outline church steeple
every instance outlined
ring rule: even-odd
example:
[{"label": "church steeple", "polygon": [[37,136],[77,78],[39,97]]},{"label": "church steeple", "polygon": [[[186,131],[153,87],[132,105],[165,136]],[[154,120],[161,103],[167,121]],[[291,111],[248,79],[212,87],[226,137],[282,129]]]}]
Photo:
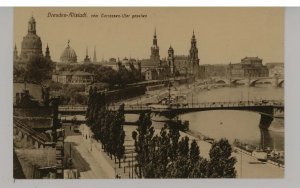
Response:
[{"label": "church steeple", "polygon": [[153,39],[153,44],[151,48],[151,52],[150,59],[153,61],[158,61],[160,60],[159,49],[157,41],[156,29],[155,27]]},{"label": "church steeple", "polygon": [[198,53],[197,42],[194,31],[193,29],[193,32],[191,40],[191,47],[189,53],[189,58],[190,62],[189,73],[192,74],[196,75],[198,71],[199,63]]},{"label": "church steeple", "polygon": [[96,47],[94,47],[94,52],[93,59],[93,63],[96,63],[97,61],[96,51]]},{"label": "church steeple", "polygon": [[50,60],[51,59],[50,52],[48,44],[47,45],[45,53],[45,58],[46,58]]},{"label": "church steeple", "polygon": [[155,28],[154,32],[153,41],[153,45],[157,46],[157,41],[156,28]]},{"label": "church steeple", "polygon": [[84,63],[90,63],[91,62],[88,54],[88,47],[86,47],[86,56],[84,60]]},{"label": "church steeple", "polygon": [[28,33],[36,34],[36,22],[33,16],[31,16],[30,20],[29,18],[28,27]]},{"label": "church steeple", "polygon": [[18,53],[17,48],[15,43],[13,55],[15,56],[13,56],[14,60],[18,59]]},{"label": "church steeple", "polygon": [[174,61],[175,59],[174,54],[174,50],[170,44],[170,46],[168,50],[168,57],[167,62],[168,60],[168,67],[169,65],[171,75],[174,75],[175,71],[175,65]]}]

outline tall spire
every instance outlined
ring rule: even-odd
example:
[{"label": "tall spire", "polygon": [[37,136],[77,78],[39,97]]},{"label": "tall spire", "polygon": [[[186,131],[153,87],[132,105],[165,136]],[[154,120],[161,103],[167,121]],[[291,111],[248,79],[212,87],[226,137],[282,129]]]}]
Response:
[{"label": "tall spire", "polygon": [[191,42],[191,47],[189,53],[189,59],[190,63],[189,68],[189,72],[190,74],[194,74],[195,76],[198,75],[199,60],[198,55],[197,41],[196,40],[194,30],[193,31]]},{"label": "tall spire", "polygon": [[50,52],[48,44],[47,45],[45,55],[45,56],[47,59],[51,59]]},{"label": "tall spire", "polygon": [[192,40],[195,40],[195,35],[194,30],[193,28]]},{"label": "tall spire", "polygon": [[157,42],[156,28],[155,26],[153,40],[153,45],[151,47],[151,52],[150,59],[155,61],[159,61],[160,59],[159,52],[159,48]]},{"label": "tall spire", "polygon": [[91,63],[91,61],[88,54],[88,47],[86,47],[86,56],[84,60],[85,63]]},{"label": "tall spire", "polygon": [[157,46],[157,38],[156,31],[156,27],[155,27],[153,39],[153,46]]},{"label": "tall spire", "polygon": [[94,47],[94,49],[93,62],[96,63],[97,62],[96,49],[96,47]]},{"label": "tall spire", "polygon": [[18,57],[18,53],[16,43],[14,47],[14,53],[13,51],[14,57],[14,59],[17,59]]}]

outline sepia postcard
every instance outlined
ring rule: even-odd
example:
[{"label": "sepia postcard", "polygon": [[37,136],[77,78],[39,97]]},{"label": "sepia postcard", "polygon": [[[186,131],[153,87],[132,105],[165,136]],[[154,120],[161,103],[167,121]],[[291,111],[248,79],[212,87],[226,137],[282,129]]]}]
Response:
[{"label": "sepia postcard", "polygon": [[13,179],[136,179],[153,178],[157,179],[192,178],[202,179],[215,178],[284,178],[285,171],[284,80],[284,8],[202,8],[198,7],[148,8],[117,7],[113,8],[61,8],[57,7],[31,8],[14,8],[13,87]]}]

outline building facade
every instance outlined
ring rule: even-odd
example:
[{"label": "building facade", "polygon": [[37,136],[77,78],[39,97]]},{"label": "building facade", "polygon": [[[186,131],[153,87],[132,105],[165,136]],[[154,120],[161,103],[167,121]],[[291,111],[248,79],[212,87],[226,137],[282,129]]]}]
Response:
[{"label": "building facade", "polygon": [[140,65],[141,69],[141,73],[143,76],[145,80],[159,80],[167,78],[169,75],[170,77],[170,68],[169,68],[167,60],[161,60],[160,58],[158,42],[156,31],[156,29],[155,29],[153,37],[152,45],[150,49],[150,58],[141,60],[141,64]]},{"label": "building facade", "polygon": [[262,59],[261,59],[257,57],[246,57],[242,59],[241,58],[241,63],[231,64],[231,62],[228,66],[228,76],[231,77],[240,77],[244,78],[244,77],[248,78],[255,77],[268,77],[269,75],[269,71],[267,67],[262,64]]},{"label": "building facade", "polygon": [[206,64],[204,65],[200,65],[199,69],[202,70],[201,78],[205,79],[215,77],[227,77],[227,71],[228,65],[224,64]]},{"label": "building facade", "polygon": [[78,84],[83,85],[92,84],[94,79],[94,78],[93,74],[87,72],[81,71],[69,72],[71,71],[63,71],[65,72],[57,73],[53,74],[52,77],[52,81],[63,84]]}]

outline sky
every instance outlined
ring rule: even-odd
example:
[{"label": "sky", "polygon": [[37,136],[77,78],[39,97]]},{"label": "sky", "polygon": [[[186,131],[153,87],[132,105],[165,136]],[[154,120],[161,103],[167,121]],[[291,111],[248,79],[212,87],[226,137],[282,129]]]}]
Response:
[{"label": "sky", "polygon": [[[90,57],[93,57],[94,48],[96,48],[97,58],[98,60],[111,58],[112,57],[121,59],[130,57],[140,59],[149,58],[154,31],[156,29],[161,58],[166,57],[168,49],[171,44],[174,49],[175,55],[188,55],[193,29],[197,40],[197,45],[199,52],[200,64],[219,64],[238,63],[243,57],[257,56],[263,59],[263,63],[272,62],[284,62],[284,8],[278,8],[173,8],[56,8],[52,8],[14,8],[14,41],[20,53],[21,49],[21,44],[23,37],[27,34],[27,30],[29,18],[33,15],[37,23],[37,34],[41,37],[44,53],[47,44],[49,45],[51,56],[54,61],[59,61],[60,55],[67,45],[67,41],[70,40],[70,46],[76,51],[78,62],[83,61],[86,53],[86,48],[88,48]],[[68,14],[72,12],[82,14],[86,13],[86,17],[49,17],[50,14]],[[125,18],[108,18],[101,17],[102,14],[109,15],[122,15],[126,14],[131,16]],[[142,15],[146,15],[146,18],[132,18],[132,15]],[[96,14],[100,16],[97,18],[91,16]]]}]

